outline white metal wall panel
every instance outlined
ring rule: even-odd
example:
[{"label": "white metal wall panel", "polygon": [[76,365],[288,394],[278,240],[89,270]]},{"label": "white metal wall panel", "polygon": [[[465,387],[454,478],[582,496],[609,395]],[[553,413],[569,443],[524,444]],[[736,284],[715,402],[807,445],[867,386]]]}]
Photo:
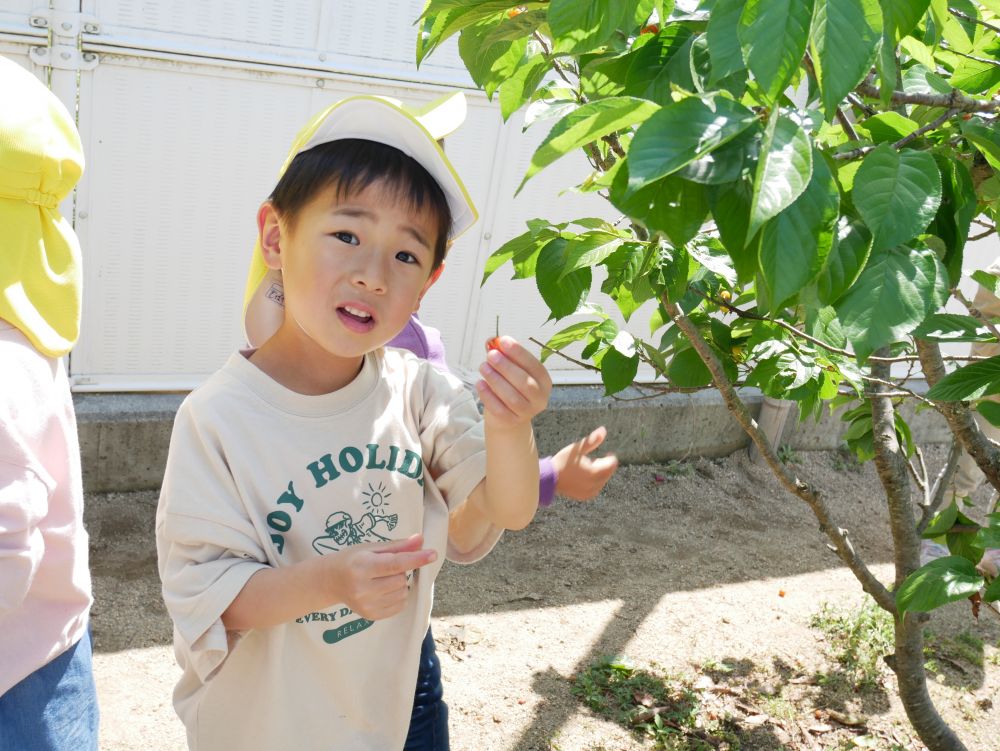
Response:
[{"label": "white metal wall panel", "polygon": [[357,2],[353,0],[299,0],[293,4],[279,0],[167,0],[83,0],[83,10],[100,20],[100,34],[85,36],[87,43],[259,62],[396,79],[468,86],[472,84],[458,57],[455,39],[450,40],[418,71],[415,66],[416,28],[413,24],[423,10],[423,0],[381,0],[377,2]]},{"label": "white metal wall panel", "polygon": [[[314,112],[344,96],[372,91],[414,102],[429,101],[437,92],[425,88],[379,87],[354,82],[104,54],[100,66],[82,77],[80,120],[89,165],[78,194],[77,225],[86,254],[83,334],[73,357],[74,384],[80,389],[183,389],[193,387],[218,366],[241,341],[239,314],[257,207],[273,186],[277,171],[294,134]],[[460,350],[478,266],[479,225],[458,242],[443,280],[424,303],[428,321],[440,327],[456,353]],[[448,149],[460,165],[474,165],[463,173],[476,203],[486,205],[497,131],[492,110],[479,95],[471,97],[469,127],[448,141]]]},{"label": "white metal wall panel", "polygon": [[0,0],[0,33],[18,34],[47,36],[47,31],[34,28],[28,23],[32,10],[39,6],[48,6],[48,2],[44,0]]}]

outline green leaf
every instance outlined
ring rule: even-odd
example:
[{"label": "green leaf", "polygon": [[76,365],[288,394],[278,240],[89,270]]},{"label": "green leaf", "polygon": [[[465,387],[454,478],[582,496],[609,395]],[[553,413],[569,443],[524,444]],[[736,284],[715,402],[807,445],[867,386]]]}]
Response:
[{"label": "green leaf", "polygon": [[672,103],[671,94],[670,63],[677,55],[686,51],[693,34],[687,26],[672,24],[659,33],[654,40],[627,55],[628,65],[623,81],[624,93],[653,101],[662,104]]},{"label": "green leaf", "polygon": [[923,231],[934,217],[940,205],[942,196],[941,178],[934,159],[929,153],[909,150],[898,152],[887,144],[882,144],[866,156],[855,178],[852,194],[853,203],[874,235],[874,249],[890,248],[907,241]]},{"label": "green leaf", "polygon": [[753,186],[747,180],[741,180],[709,192],[709,196],[712,214],[720,235],[720,239],[732,258],[740,282],[745,283],[752,279],[757,270],[758,248],[754,243],[747,249],[747,233]]},{"label": "green leaf", "polygon": [[1000,392],[1000,355],[985,360],[977,361],[959,368],[945,376],[927,392],[926,398],[937,401],[965,401]]},{"label": "green leaf", "polygon": [[546,21],[546,14],[544,10],[533,10],[517,14],[512,17],[506,16],[501,23],[493,27],[483,40],[484,47],[488,47],[497,42],[518,39],[530,36]]},{"label": "green leaf", "polygon": [[971,316],[945,313],[929,315],[913,332],[914,337],[940,342],[995,342],[995,338],[981,322]]},{"label": "green leaf", "polygon": [[772,313],[780,309],[784,303],[819,274],[831,249],[839,211],[839,192],[834,178],[822,156],[818,152],[813,159],[812,176],[804,192],[787,208],[766,224],[762,232],[759,258],[760,268],[771,294],[770,309]]},{"label": "green leaf", "polygon": [[1000,276],[982,270],[978,270],[971,273],[971,278],[974,280],[987,291],[993,295],[1000,297]]},{"label": "green leaf", "polygon": [[483,38],[492,28],[492,21],[487,21],[468,27],[461,32],[458,45],[460,55],[474,81],[486,91],[490,98],[501,83],[511,76],[517,69],[526,54],[527,39],[501,41],[487,48],[483,44]]},{"label": "green leaf", "polygon": [[948,556],[933,560],[910,574],[900,586],[896,593],[896,604],[901,616],[906,612],[926,612],[952,601],[964,599],[976,593],[984,584],[984,580],[969,560],[958,556]]},{"label": "green leaf", "polygon": [[711,81],[719,81],[746,68],[738,35],[739,21],[744,5],[744,0],[718,0],[711,11],[706,32],[712,68]]},{"label": "green leaf", "polygon": [[531,228],[526,232],[512,239],[493,252],[487,260],[481,282],[481,287],[493,273],[507,262],[522,263],[530,256],[536,254],[548,242],[557,235],[554,231],[541,231],[535,228]]},{"label": "green leaf", "polygon": [[600,48],[621,27],[631,28],[638,4],[638,0],[551,0],[548,12],[548,20],[555,42],[555,52],[570,54],[577,54]]},{"label": "green leaf", "polygon": [[983,593],[983,598],[984,602],[994,602],[1000,599],[1000,577],[997,577],[989,584]]},{"label": "green leaf", "polygon": [[753,201],[751,207],[748,234],[752,236],[766,222],[789,206],[805,189],[809,182],[813,167],[813,156],[809,138],[805,131],[789,118],[779,116],[776,109],[765,134],[755,176]]},{"label": "green leaf", "polygon": [[499,96],[502,118],[506,121],[516,111],[527,102],[540,84],[549,68],[549,63],[542,54],[536,54],[518,66],[513,74],[500,84]]},{"label": "green leaf", "polygon": [[814,4],[813,0],[747,0],[739,21],[738,36],[747,65],[769,100],[774,101],[784,90],[801,63],[807,45]]},{"label": "green leaf", "polygon": [[966,139],[970,141],[994,169],[1000,171],[1000,132],[994,124],[989,126],[978,118],[974,118],[962,123],[962,132]]},{"label": "green leaf", "polygon": [[757,159],[760,132],[756,126],[752,126],[727,143],[702,157],[689,163],[678,172],[679,176],[697,183],[708,185],[719,185],[729,183],[739,179],[754,168],[754,164]]},{"label": "green leaf", "polygon": [[931,0],[879,0],[883,14],[883,22],[886,33],[891,35],[893,45],[913,30],[926,12]]},{"label": "green leaf", "polygon": [[570,241],[560,237],[552,240],[543,247],[539,253],[535,276],[538,290],[551,311],[552,317],[558,320],[576,312],[589,294],[592,281],[592,273],[590,268],[584,268],[562,277],[562,272],[566,264],[566,251]]},{"label": "green leaf", "polygon": [[[514,0],[486,0],[479,2],[469,2],[465,0],[430,0],[418,22],[420,26],[416,45],[417,65],[419,66],[423,60],[452,35],[491,16],[497,16],[515,5]],[[516,4],[528,10],[532,10],[547,7],[549,3],[544,0],[528,0]]]},{"label": "green leaf", "polygon": [[693,348],[689,347],[678,352],[671,358],[668,368],[667,374],[670,381],[673,385],[684,388],[695,388],[708,385],[712,382],[711,374],[700,358],[697,352]]},{"label": "green leaf", "polygon": [[540,360],[544,363],[547,358],[555,351],[559,351],[572,344],[585,338],[596,328],[601,325],[601,322],[589,321],[585,321],[575,323],[561,330],[551,337],[546,343],[541,353]]},{"label": "green leaf", "polygon": [[881,13],[877,0],[817,0],[812,32],[812,39],[818,52],[816,61],[824,110],[828,120],[832,120],[837,108],[849,92],[855,88],[872,66],[882,31]]},{"label": "green leaf", "polygon": [[992,401],[981,401],[976,405],[976,409],[992,426],[1000,427],[1000,404]]},{"label": "green leaf", "polygon": [[954,525],[960,511],[954,501],[945,508],[934,515],[928,524],[921,536],[925,539],[931,539],[944,535],[949,532]]},{"label": "green leaf", "polygon": [[889,111],[872,116],[857,124],[856,129],[863,135],[867,135],[874,143],[896,142],[919,128],[916,122],[894,111]]},{"label": "green leaf", "polygon": [[817,280],[817,292],[819,300],[826,305],[831,305],[843,295],[856,281],[869,257],[872,245],[872,235],[861,221],[842,215],[838,221],[836,236],[826,262]]},{"label": "green leaf", "polygon": [[584,104],[558,121],[532,156],[531,164],[518,189],[518,193],[530,177],[566,154],[607,135],[645,121],[660,109],[655,103],[631,97],[614,97]]},{"label": "green leaf", "polygon": [[602,381],[605,387],[605,394],[609,395],[617,393],[632,384],[638,369],[639,359],[638,355],[626,356],[613,346],[605,352],[600,364]]},{"label": "green leaf", "polygon": [[964,527],[976,528],[976,531],[953,531],[946,535],[948,549],[954,555],[963,557],[976,565],[981,559],[985,550],[982,535],[976,533],[981,531],[973,520],[959,512],[956,519],[956,523]]},{"label": "green leaf", "polygon": [[620,236],[601,231],[595,231],[579,235],[574,239],[569,241],[564,253],[564,257],[566,261],[564,268],[560,275],[558,280],[582,268],[591,268],[597,265],[614,252],[624,242]]},{"label": "green leaf", "polygon": [[705,187],[685,180],[676,175],[666,177],[632,192],[628,191],[629,175],[628,164],[618,172],[612,185],[609,197],[614,206],[652,231],[664,233],[674,245],[684,245],[696,235],[708,214],[709,210]]},{"label": "green leaf", "polygon": [[741,105],[722,96],[701,98],[692,96],[662,108],[650,116],[638,129],[632,141],[629,152],[629,189],[634,190],[670,174],[705,155],[734,138],[757,121],[754,113]]},{"label": "green leaf", "polygon": [[845,333],[859,358],[865,359],[878,347],[902,340],[910,332],[930,313],[943,305],[947,294],[947,275],[933,251],[925,248],[911,249],[905,246],[872,253],[867,266],[856,282],[835,306]]},{"label": "green leaf", "polygon": [[941,205],[934,219],[927,229],[929,233],[941,238],[946,247],[946,252],[942,260],[949,273],[949,281],[952,287],[961,279],[964,250],[968,237],[971,222],[977,211],[977,197],[969,171],[961,161],[948,157],[943,154],[935,153],[934,157],[942,177],[942,200]]}]

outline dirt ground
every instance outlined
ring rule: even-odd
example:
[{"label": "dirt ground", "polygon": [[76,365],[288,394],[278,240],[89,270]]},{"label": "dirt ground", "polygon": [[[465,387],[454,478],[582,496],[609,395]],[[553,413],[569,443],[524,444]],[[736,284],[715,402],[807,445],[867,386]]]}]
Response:
[{"label": "dirt ground", "polygon": [[[574,694],[574,680],[595,661],[615,655],[642,669],[675,676],[689,684],[709,717],[729,716],[742,749],[921,749],[899,707],[891,674],[884,670],[873,687],[859,692],[836,690],[815,676],[838,671],[824,634],[809,624],[825,602],[848,613],[862,602],[860,586],[827,548],[808,507],[779,488],[766,469],[751,467],[740,454],[724,459],[621,468],[599,499],[587,505],[559,499],[525,531],[507,534],[489,557],[470,567],[446,564],[437,582],[433,627],[442,662],[454,751],[651,749],[653,741],[591,711]],[[95,667],[102,706],[102,750],[184,749],[183,730],[172,710],[170,694],[178,673],[172,656],[170,624],[160,600],[153,536],[155,493],[92,495],[87,506],[96,602],[94,610]],[[928,625],[940,645],[958,637],[972,650],[932,653],[931,692],[940,711],[973,751],[1000,749],[1000,710],[992,700],[1000,686],[1000,620],[987,613],[974,622],[964,601],[934,615]],[[836,453],[808,452],[794,458],[793,470],[823,491],[858,549],[883,581],[891,581],[891,550],[884,506],[872,465],[858,468]],[[932,468],[943,460],[943,450],[932,449],[927,459]],[[693,735],[676,748],[698,748]]]}]

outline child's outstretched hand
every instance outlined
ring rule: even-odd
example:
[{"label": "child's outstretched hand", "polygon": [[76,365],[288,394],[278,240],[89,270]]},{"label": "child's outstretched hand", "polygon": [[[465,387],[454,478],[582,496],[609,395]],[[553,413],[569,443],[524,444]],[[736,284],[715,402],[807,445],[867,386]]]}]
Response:
[{"label": "child's outstretched hand", "polygon": [[582,501],[591,500],[601,491],[618,467],[618,458],[612,455],[595,458],[588,455],[602,445],[608,433],[604,426],[600,426],[582,439],[563,448],[553,456],[552,462],[557,474],[556,493],[565,497]]},{"label": "child's outstretched hand", "polygon": [[537,358],[510,336],[497,336],[488,341],[486,361],[480,366],[481,379],[477,384],[478,393],[488,417],[494,424],[506,427],[515,427],[528,423],[547,406],[552,387],[551,379],[546,369]]}]

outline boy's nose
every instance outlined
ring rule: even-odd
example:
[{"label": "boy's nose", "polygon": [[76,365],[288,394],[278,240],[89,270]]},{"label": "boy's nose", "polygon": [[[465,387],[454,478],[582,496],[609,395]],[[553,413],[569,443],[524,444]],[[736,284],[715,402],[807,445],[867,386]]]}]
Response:
[{"label": "boy's nose", "polygon": [[373,259],[369,261],[360,263],[354,270],[352,274],[352,280],[353,284],[370,292],[380,294],[385,292],[387,285],[386,283],[387,275],[382,263]]}]

